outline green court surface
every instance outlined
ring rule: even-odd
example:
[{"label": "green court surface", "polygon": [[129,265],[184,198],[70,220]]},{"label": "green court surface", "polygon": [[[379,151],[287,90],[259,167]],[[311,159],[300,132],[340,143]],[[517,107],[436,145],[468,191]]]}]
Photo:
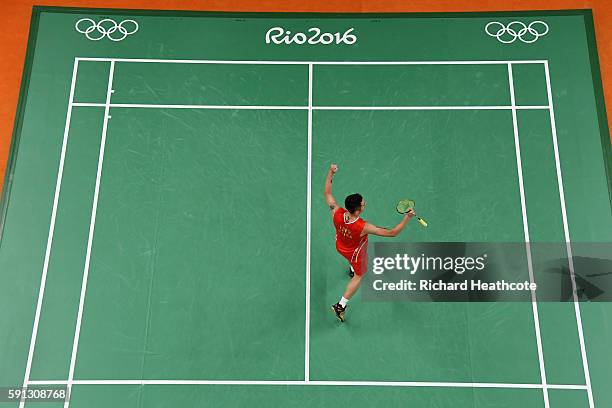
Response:
[{"label": "green court surface", "polygon": [[[332,161],[341,167],[333,184],[337,200],[358,190],[369,202],[364,218],[383,226],[399,222],[393,204],[409,190],[427,207],[428,230],[411,224],[397,240],[412,242],[552,242],[601,243],[612,242],[610,147],[591,17],[588,11],[521,13],[379,15],[237,14],[35,8],[9,171],[4,187],[0,257],[0,386],[66,385],[71,391],[70,407],[269,406],[297,407],[352,406],[591,408],[612,406],[611,304],[603,302],[424,303],[351,301],[346,324],[339,324],[329,309],[346,286],[346,262],[335,252],[333,226],[322,194],[325,174]],[[272,26],[303,33],[313,26],[332,34],[354,28],[355,44],[266,44],[265,35]],[[137,21],[139,30],[120,41],[90,40],[74,26],[82,18]],[[529,35],[508,44],[485,32],[486,24],[543,21],[549,32],[533,40]],[[57,406],[62,403],[28,403],[21,406]],[[0,402],[0,406],[20,406],[18,402]]]}]

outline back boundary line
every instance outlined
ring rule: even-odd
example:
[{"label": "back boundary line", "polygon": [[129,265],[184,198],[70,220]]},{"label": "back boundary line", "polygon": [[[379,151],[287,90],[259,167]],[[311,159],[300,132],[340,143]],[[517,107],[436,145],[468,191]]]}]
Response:
[{"label": "back boundary line", "polygon": [[[315,110],[356,110],[373,111],[378,110],[382,111],[405,110],[548,110],[551,106],[541,105],[525,105],[521,106],[489,105],[434,106],[319,106],[315,105],[311,106],[289,105],[204,105],[182,104],[141,104],[119,103],[108,104],[112,108],[136,108],[159,109],[214,109],[245,110],[302,110],[306,111]],[[104,108],[108,105],[102,103],[74,102],[72,107],[99,107]]]},{"label": "back boundary line", "polygon": [[[296,386],[367,386],[390,387],[416,387],[457,388],[489,388],[512,389],[548,389],[571,390],[587,390],[587,385],[563,384],[548,384],[516,383],[487,383],[455,382],[432,382],[410,381],[338,381],[294,380],[264,381],[250,380],[164,380],[141,380],[72,380],[71,385],[247,385]],[[29,385],[64,385],[68,383],[64,380],[30,381]]]},{"label": "back boundary line", "polygon": [[262,60],[201,60],[179,59],[146,59],[124,58],[75,57],[78,61],[117,62],[146,63],[166,63],[189,64],[243,64],[266,65],[497,65],[518,64],[545,64],[548,60],[494,60],[455,61],[286,61],[278,61],[272,60],[268,61]]}]

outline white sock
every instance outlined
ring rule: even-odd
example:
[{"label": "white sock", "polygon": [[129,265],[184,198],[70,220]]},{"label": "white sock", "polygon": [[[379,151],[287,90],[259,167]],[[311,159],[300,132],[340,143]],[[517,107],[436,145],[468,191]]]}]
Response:
[{"label": "white sock", "polygon": [[342,296],[339,302],[339,303],[343,308],[346,307],[346,306],[349,301],[350,300],[343,297]]}]

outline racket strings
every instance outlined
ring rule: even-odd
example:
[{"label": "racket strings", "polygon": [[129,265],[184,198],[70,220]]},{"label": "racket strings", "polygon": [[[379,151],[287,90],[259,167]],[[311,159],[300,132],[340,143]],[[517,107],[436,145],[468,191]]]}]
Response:
[{"label": "racket strings", "polygon": [[[407,213],[411,208],[414,212],[415,202],[416,201],[409,199],[402,199],[397,203],[396,208],[397,212],[403,214]],[[422,218],[417,216],[418,221],[423,227],[427,227],[428,225],[426,221]]]}]

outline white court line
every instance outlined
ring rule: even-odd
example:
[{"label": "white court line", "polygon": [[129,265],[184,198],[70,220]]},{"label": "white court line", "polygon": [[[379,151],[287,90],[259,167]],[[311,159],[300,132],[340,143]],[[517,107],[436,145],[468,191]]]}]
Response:
[{"label": "white court line", "polygon": [[108,58],[86,57],[78,57],[77,59],[81,61],[95,61],[137,63],[165,63],[188,64],[238,64],[261,65],[507,65],[508,63],[517,64],[542,64],[547,60],[517,60],[513,61],[505,60],[493,60],[485,61],[475,60],[471,61],[467,60],[459,61],[290,61],[286,60],[282,61],[250,60],[202,60],[180,59],[148,59],[126,58]]},{"label": "white court line", "polygon": [[[395,110],[510,110],[514,109],[527,110],[547,110],[550,106],[483,106],[479,105],[455,106],[316,106],[312,105],[302,106],[262,105],[192,105],[170,104],[139,104],[118,103],[114,104],[110,104],[110,108],[135,108],[158,109],[201,109],[256,110],[363,110],[367,111],[372,110],[380,110],[384,111]],[[79,107],[106,107],[105,103],[97,103],[75,102],[72,106]]]},{"label": "white court line", "polygon": [[313,64],[308,65],[308,124],[307,179],[307,202],[306,241],[306,305],[305,328],[305,371],[304,378],[307,383],[309,380],[309,364],[310,342],[310,280],[311,258],[311,218],[312,196],[312,186],[311,182],[312,174],[312,128],[313,76]]},{"label": "white court line", "polygon": [[385,111],[394,110],[510,110],[514,109],[535,110],[546,110],[550,108],[547,106],[495,106],[469,105],[463,106],[460,106],[314,106],[313,109],[318,110],[381,110]]},{"label": "white court line", "polygon": [[550,113],[550,121],[552,133],[555,162],[562,216],[565,240],[571,279],[576,319],[583,366],[589,404],[589,408],[594,408],[595,405],[592,391],[588,361],[585,344],[579,301],[577,296],[577,292],[571,242],[569,231],[564,193],[563,182],[560,161],[553,102],[550,77],[548,62],[545,62],[545,72],[548,100],[549,105],[551,106]]},{"label": "white court line", "polygon": [[[82,318],[91,257],[91,251],[94,233],[97,209],[104,155],[108,124],[114,69],[115,63],[111,61],[107,89],[106,104],[100,147],[96,180],[92,208],[90,225],[82,283],[78,312],[74,336],[68,380],[68,395],[70,395],[71,388],[73,380],[79,341]],[[65,408],[69,407],[70,399],[63,404]]]},{"label": "white court line", "polygon": [[[415,381],[312,381],[287,380],[283,381],[265,380],[263,381],[243,380],[149,380],[73,380],[72,385],[243,385],[296,386],[361,386],[384,387],[424,387],[447,388],[488,388],[511,389],[543,389],[584,390],[588,387],[584,385],[562,384],[548,384],[548,385],[525,383],[490,383],[468,382],[437,382]],[[65,380],[50,381],[32,381],[31,384],[40,385],[63,385],[67,383]]]},{"label": "white court line", "polygon": [[[529,278],[531,283],[535,282],[533,271],[532,259],[526,204],[523,180],[522,162],[516,109],[512,109],[512,115],[516,156],[518,178],[524,231],[524,236],[528,266]],[[539,321],[539,317],[536,294],[534,290],[531,291],[532,306],[538,355],[541,377],[541,381],[544,387],[543,392],[544,402],[545,408],[550,408],[548,392],[546,387],[547,383]],[[511,102],[513,107],[515,104],[515,96],[513,79],[512,64],[508,64],[508,72]]]},{"label": "white court line", "polygon": [[[248,110],[307,110],[309,106],[290,106],[268,105],[204,105],[160,104],[134,104],[119,103],[115,104],[110,104],[110,108],[138,108],[161,109],[225,109]],[[105,107],[107,104],[99,103],[75,103],[74,106],[81,107]]]},{"label": "white court line", "polygon": [[[65,158],[71,120],[73,100],[78,68],[78,60],[74,59],[73,70],[69,98],[68,108],[66,116],[63,138],[53,203],[47,243],[40,285],[29,349],[24,378],[23,386],[27,387],[29,383],[29,379],[37,336],[41,310],[46,285],[46,281],[53,240],[58,205],[61,188]],[[24,407],[26,401],[22,400],[19,405],[20,408]]]}]

